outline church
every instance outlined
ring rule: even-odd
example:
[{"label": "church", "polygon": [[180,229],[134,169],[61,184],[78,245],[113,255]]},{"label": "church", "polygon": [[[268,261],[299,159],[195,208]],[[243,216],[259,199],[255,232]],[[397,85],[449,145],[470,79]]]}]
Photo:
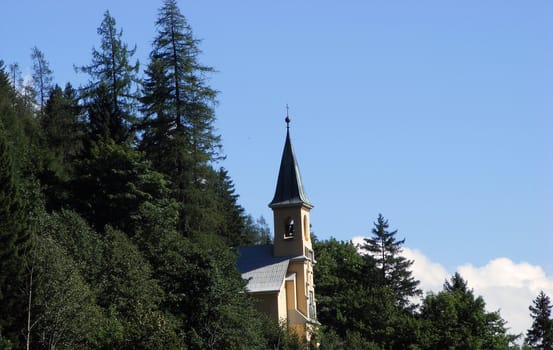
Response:
[{"label": "church", "polygon": [[268,206],[273,210],[274,226],[274,237],[273,244],[241,247],[238,262],[238,268],[244,279],[248,281],[247,290],[257,300],[257,309],[278,321],[287,324],[288,328],[309,341],[313,330],[319,324],[316,320],[316,308],[313,269],[315,261],[310,234],[310,210],[314,207],[308,200],[304,190],[298,166],[290,138],[290,118],[286,116],[287,127],[286,138],[274,197]]}]

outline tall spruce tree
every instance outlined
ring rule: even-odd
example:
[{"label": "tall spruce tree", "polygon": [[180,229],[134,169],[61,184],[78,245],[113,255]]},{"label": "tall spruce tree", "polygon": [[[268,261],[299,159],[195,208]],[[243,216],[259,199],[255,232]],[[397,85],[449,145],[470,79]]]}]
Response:
[{"label": "tall spruce tree", "polygon": [[[213,108],[216,103],[216,91],[207,85],[208,74],[212,72],[212,68],[199,63],[199,40],[195,39],[191,28],[180,11],[175,0],[165,0],[156,20],[157,34],[154,40],[143,88],[142,98],[144,118],[141,123],[143,132],[140,146],[145,152],[156,168],[169,176],[175,187],[174,196],[182,206],[180,228],[189,233],[198,231],[198,223],[203,219],[189,210],[191,203],[194,207],[211,208],[214,204],[212,187],[207,183],[214,172],[209,165],[220,156],[220,136],[214,132],[215,113]],[[217,228],[202,225],[201,230],[214,232]]]},{"label": "tall spruce tree", "polygon": [[388,231],[389,226],[388,222],[380,213],[372,231],[372,237],[365,238],[365,242],[362,248],[368,252],[366,258],[375,261],[380,281],[383,286],[389,287],[395,295],[397,299],[398,306],[404,307],[408,307],[410,303],[409,298],[421,295],[421,290],[417,288],[419,283],[412,275],[410,268],[413,263],[413,261],[407,259],[401,255],[402,249],[405,239],[401,240],[396,240],[397,230],[393,231]]},{"label": "tall spruce tree", "polygon": [[[16,346],[21,340],[26,304],[24,295],[25,275],[24,262],[26,253],[30,246],[30,237],[27,223],[25,199],[21,192],[22,184],[20,173],[19,164],[15,162],[15,157],[19,155],[14,152],[13,134],[10,139],[4,125],[4,120],[12,120],[17,114],[15,108],[17,98],[4,69],[2,61],[0,61],[0,332]],[[12,129],[20,125],[12,125]]]},{"label": "tall spruce tree", "polygon": [[44,114],[40,121],[41,126],[44,138],[47,146],[51,152],[53,170],[61,176],[67,177],[71,171],[71,161],[81,153],[83,145],[84,131],[84,124],[81,119],[81,109],[78,103],[77,91],[68,83],[63,89],[56,84],[50,93],[45,106]]},{"label": "tall spruce tree", "polygon": [[122,41],[122,30],[117,31],[115,19],[106,11],[101,24],[97,31],[101,39],[100,50],[94,48],[92,52],[92,61],[90,65],[77,68],[79,71],[89,74],[90,78],[88,85],[82,90],[82,96],[87,107],[90,131],[97,139],[105,140],[110,139],[118,143],[134,140],[132,126],[134,122],[134,114],[137,108],[137,100],[138,96],[135,86],[139,83],[138,74],[139,65],[138,61],[131,63],[132,57],[135,53],[137,47],[129,49],[127,44]]},{"label": "tall spruce tree", "polygon": [[47,206],[49,210],[66,206],[69,201],[70,196],[68,182],[75,174],[75,160],[80,156],[83,149],[85,132],[85,126],[81,114],[81,108],[78,103],[77,91],[68,83],[64,90],[57,85],[51,90],[40,121],[43,145],[45,152],[46,164],[39,176],[40,182],[43,187]]},{"label": "tall spruce tree", "polygon": [[553,320],[551,317],[552,304],[550,299],[542,290],[533,301],[533,305],[529,306],[530,314],[533,320],[532,326],[526,333],[525,343],[532,347],[532,349],[545,349],[549,350],[553,349]]},{"label": "tall spruce tree", "polygon": [[39,109],[39,113],[42,115],[49,94],[52,87],[53,76],[52,75],[53,73],[49,66],[48,62],[45,58],[43,53],[36,46],[32,48],[31,57],[33,62],[32,71],[33,86],[34,86],[36,96],[38,100]]}]

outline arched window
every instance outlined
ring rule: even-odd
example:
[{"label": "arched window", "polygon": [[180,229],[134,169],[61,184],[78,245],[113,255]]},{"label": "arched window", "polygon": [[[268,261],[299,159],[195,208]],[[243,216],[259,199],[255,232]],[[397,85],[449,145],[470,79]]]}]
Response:
[{"label": "arched window", "polygon": [[288,217],[285,224],[284,237],[285,238],[290,238],[294,236],[294,220],[290,217]]}]

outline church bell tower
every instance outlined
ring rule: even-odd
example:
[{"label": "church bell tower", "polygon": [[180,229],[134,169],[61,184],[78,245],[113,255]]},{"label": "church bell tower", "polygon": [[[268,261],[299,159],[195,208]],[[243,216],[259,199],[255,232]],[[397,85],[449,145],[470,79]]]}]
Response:
[{"label": "church bell tower", "polygon": [[287,125],[287,130],[285,143],[274,197],[268,206],[273,210],[274,220],[274,238],[273,257],[294,256],[304,256],[313,259],[313,254],[310,233],[310,211],[314,206],[309,202],[305,193],[290,136],[290,118],[287,116],[285,120]]}]

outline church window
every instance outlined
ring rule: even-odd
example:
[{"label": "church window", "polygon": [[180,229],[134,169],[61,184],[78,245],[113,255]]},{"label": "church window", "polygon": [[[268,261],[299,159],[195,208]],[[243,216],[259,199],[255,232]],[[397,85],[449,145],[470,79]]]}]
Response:
[{"label": "church window", "polygon": [[314,320],[318,319],[317,318],[316,313],[316,308],[314,295],[313,291],[309,291],[308,304],[309,310],[308,308],[308,313],[309,313],[308,317]]},{"label": "church window", "polygon": [[284,234],[284,238],[292,238],[294,235],[294,221],[293,219],[289,217],[286,221]]}]

